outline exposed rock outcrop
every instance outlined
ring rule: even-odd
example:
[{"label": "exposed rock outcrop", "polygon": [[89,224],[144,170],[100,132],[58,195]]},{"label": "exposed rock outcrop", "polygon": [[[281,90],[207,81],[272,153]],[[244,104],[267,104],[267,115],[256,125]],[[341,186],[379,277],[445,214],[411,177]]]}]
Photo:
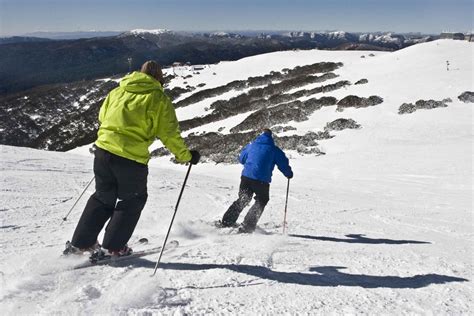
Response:
[{"label": "exposed rock outcrop", "polygon": [[[342,66],[342,63],[324,62],[310,65],[300,66],[280,72],[273,71],[268,74],[262,76],[250,77],[246,80],[239,80],[233,81],[225,85],[213,88],[202,90],[176,103],[174,107],[181,107],[196,103],[208,98],[214,97],[233,90],[240,90],[262,86],[266,86],[265,89],[255,89],[255,93],[260,92],[264,95],[273,95],[272,91],[279,90],[290,90],[299,86],[303,83],[308,84],[313,82],[319,82],[318,79],[322,81],[336,77],[334,74],[325,76],[321,78],[315,78],[314,74],[321,73],[328,73],[337,69]],[[279,83],[272,83],[277,81]]]},{"label": "exposed rock outcrop", "polygon": [[345,107],[346,108],[352,107],[357,108],[361,108],[373,106],[380,104],[384,101],[383,100],[382,98],[378,96],[371,96],[367,98],[363,97],[359,97],[354,95],[349,95],[342,99],[337,103],[338,107],[337,106],[337,111],[343,111]]},{"label": "exposed rock outcrop", "polygon": [[278,105],[273,107],[261,109],[254,113],[249,115],[245,120],[230,130],[232,132],[237,132],[252,129],[258,129],[288,122],[293,121],[299,122],[308,120],[308,116],[312,114],[315,111],[325,106],[335,105],[338,100],[333,97],[325,97],[318,99],[314,98],[304,101],[295,101]]},{"label": "exposed rock outcrop", "polygon": [[272,132],[275,133],[281,133],[289,131],[296,130],[296,128],[292,126],[282,126],[279,125],[271,127]]},{"label": "exposed rock outcrop", "polygon": [[368,80],[366,79],[362,79],[358,80],[355,84],[355,85],[366,84],[368,83]]},{"label": "exposed rock outcrop", "polygon": [[420,109],[431,109],[443,107],[447,107],[449,106],[445,103],[452,101],[450,99],[446,99],[441,101],[429,100],[418,100],[415,104],[409,103],[403,103],[399,108],[398,114],[407,114],[412,113]]},{"label": "exposed rock outcrop", "polygon": [[458,98],[459,100],[465,103],[474,103],[474,92],[466,91],[459,95]]},{"label": "exposed rock outcrop", "polygon": [[[182,121],[180,125],[183,131],[187,130],[232,116],[250,111],[259,110],[285,102],[289,103],[301,97],[313,95],[319,93],[331,91],[339,89],[351,83],[347,81],[340,81],[336,83],[328,85],[321,86],[308,90],[301,90],[291,94],[285,94],[281,91],[272,87],[269,88],[255,89],[228,100],[218,100],[211,105],[212,113],[204,116]],[[332,73],[330,73],[319,77],[319,80],[325,80],[325,78],[330,78]],[[267,91],[262,91],[268,89],[272,91],[272,95]]]},{"label": "exposed rock outcrop", "polygon": [[362,126],[352,119],[351,119],[340,118],[326,124],[325,130],[328,131],[334,130],[338,131],[346,129],[358,129]]},{"label": "exposed rock outcrop", "polygon": [[[238,156],[242,148],[256,137],[260,131],[251,131],[243,133],[224,134],[212,132],[199,135],[191,135],[185,138],[186,143],[191,144],[193,148],[198,148],[202,156],[204,161],[212,161],[218,163],[238,163]],[[315,133],[310,132],[302,136],[296,135],[279,137],[274,135],[275,143],[284,150],[294,150],[301,154],[308,154],[319,155],[324,154],[318,147],[317,140],[324,139],[328,139],[333,137],[328,131]],[[171,154],[164,148],[160,148],[152,152],[152,156],[166,156]]]}]

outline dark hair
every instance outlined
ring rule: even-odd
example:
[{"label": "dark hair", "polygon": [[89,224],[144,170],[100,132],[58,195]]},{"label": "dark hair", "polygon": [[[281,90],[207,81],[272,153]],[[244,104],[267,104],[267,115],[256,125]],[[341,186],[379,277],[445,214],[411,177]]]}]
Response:
[{"label": "dark hair", "polygon": [[152,60],[144,63],[141,68],[141,72],[151,76],[161,83],[163,85],[164,83],[162,70],[160,65],[156,62]]},{"label": "dark hair", "polygon": [[270,135],[272,135],[272,131],[268,128],[263,128],[262,131],[262,133],[266,133]]}]

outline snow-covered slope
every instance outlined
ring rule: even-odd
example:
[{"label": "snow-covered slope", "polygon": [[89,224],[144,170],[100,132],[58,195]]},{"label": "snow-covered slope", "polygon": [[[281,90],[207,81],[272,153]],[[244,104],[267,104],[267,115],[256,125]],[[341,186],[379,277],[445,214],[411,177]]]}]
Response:
[{"label": "snow-covered slope", "polygon": [[[342,117],[352,118],[362,125],[362,129],[334,131],[335,138],[319,142],[327,155],[315,157],[289,152],[296,177],[291,181],[288,208],[288,235],[281,234],[287,180],[275,170],[270,201],[261,219],[258,232],[251,235],[239,235],[212,227],[212,222],[220,218],[237,194],[240,166],[201,164],[193,166],[171,236],[181,242],[178,248],[164,255],[156,277],[150,277],[157,256],[153,255],[116,267],[98,267],[77,271],[68,270],[77,260],[57,259],[65,240],[69,239],[87,199],[81,199],[67,222],[60,226],[61,220],[92,176],[92,157],[75,153],[54,153],[1,145],[1,237],[0,263],[1,279],[0,308],[6,314],[160,314],[445,314],[468,314],[473,312],[473,219],[472,215],[473,145],[472,105],[456,99],[464,91],[473,91],[472,44],[447,40],[417,45],[394,53],[348,52],[306,51],[273,53],[233,62],[212,65],[191,78],[178,80],[206,82],[206,88],[285,68],[325,61],[343,62],[345,66],[335,71],[340,77],[353,82],[365,77],[369,82],[326,93],[339,99],[349,94],[367,97],[375,93],[385,99],[381,105],[365,108],[346,108],[341,114],[333,105],[316,111],[306,121],[288,123],[297,128],[296,133],[321,130],[326,122]],[[185,166],[171,164],[167,158],[157,158],[150,164],[149,199],[131,242],[147,236],[153,245],[162,244],[186,170]],[[446,107],[400,115],[397,111],[403,102],[452,98]],[[178,115],[201,115],[203,103],[178,108]],[[450,61],[450,71],[446,71],[446,60]]]},{"label": "snow-covered slope", "polygon": [[[335,139],[318,141],[322,152],[339,151],[339,136],[351,139],[358,137],[360,142],[350,142],[342,145],[346,150],[354,144],[360,147],[360,143],[367,144],[369,153],[374,143],[379,137],[383,141],[388,137],[397,137],[406,131],[410,124],[425,124],[424,117],[432,117],[436,125],[442,124],[442,119],[451,116],[456,109],[446,109],[420,110],[410,115],[398,115],[400,106],[405,103],[414,103],[419,100],[451,100],[448,107],[459,108],[471,112],[472,105],[461,102],[458,98],[462,92],[474,90],[472,74],[473,70],[472,57],[474,51],[472,43],[460,41],[441,40],[433,42],[420,44],[393,53],[349,51],[321,51],[317,50],[273,53],[246,58],[235,62],[221,63],[206,67],[190,78],[185,74],[173,80],[171,87],[188,85],[195,86],[206,83],[204,87],[183,95],[177,101],[202,90],[221,86],[235,80],[243,80],[252,76],[257,76],[284,69],[321,62],[342,62],[343,66],[333,72],[339,77],[320,83],[304,85],[294,90],[310,89],[323,85],[330,85],[345,79],[353,83],[341,89],[313,95],[317,98],[330,96],[340,100],[350,95],[365,97],[376,95],[384,99],[382,104],[363,109],[347,108],[341,113],[333,106],[324,107],[314,112],[304,121],[291,121],[278,125],[292,126],[297,130],[279,134],[281,136],[323,131],[327,123],[340,118],[350,118],[361,124],[362,129],[352,132],[334,133]],[[217,97],[205,99],[177,109],[178,119],[185,120],[210,113],[209,106],[217,100],[227,100],[247,92],[233,90]],[[248,112],[230,117],[225,120],[202,125],[187,131],[183,134],[210,132],[217,132],[224,127],[223,134],[228,133],[230,129],[245,120],[253,112]],[[354,84],[361,79],[368,79],[368,84]],[[301,97],[297,100],[305,101],[309,97]],[[447,71],[447,61],[449,61],[449,71]]]}]

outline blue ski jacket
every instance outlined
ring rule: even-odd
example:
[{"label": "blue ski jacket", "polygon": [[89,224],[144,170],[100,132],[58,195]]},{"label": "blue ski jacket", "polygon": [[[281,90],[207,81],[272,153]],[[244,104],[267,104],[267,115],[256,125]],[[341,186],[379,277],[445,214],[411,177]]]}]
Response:
[{"label": "blue ski jacket", "polygon": [[289,165],[289,161],[282,150],[276,146],[270,133],[261,133],[255,140],[244,147],[241,152],[239,158],[240,163],[244,165],[244,168],[242,172],[242,176],[267,183],[271,183],[272,173],[276,164],[278,168],[288,179],[294,176],[291,168]]}]

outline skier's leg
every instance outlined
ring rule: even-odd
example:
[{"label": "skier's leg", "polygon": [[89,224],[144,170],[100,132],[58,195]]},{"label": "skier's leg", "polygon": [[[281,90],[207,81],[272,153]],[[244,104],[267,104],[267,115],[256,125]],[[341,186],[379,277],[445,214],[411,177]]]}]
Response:
[{"label": "skier's leg", "polygon": [[96,243],[98,235],[107,221],[111,217],[115,206],[117,195],[117,183],[109,167],[110,154],[102,150],[95,151],[94,167],[96,191],[89,199],[74,232],[71,244],[78,248],[88,248],[92,246]]},{"label": "skier's leg", "polygon": [[245,178],[242,178],[241,181],[238,195],[238,199],[230,206],[224,215],[222,219],[222,226],[231,226],[235,224],[240,214],[244,208],[248,205],[251,200],[253,193],[249,185],[249,181]]},{"label": "skier's leg", "polygon": [[256,182],[252,184],[252,186],[254,191],[256,195],[255,198],[255,202],[249,210],[244,219],[242,226],[242,230],[246,232],[252,232],[254,231],[259,220],[262,214],[265,207],[269,200],[269,184],[261,182]]},{"label": "skier's leg", "polygon": [[113,213],[111,220],[107,226],[102,246],[110,251],[117,251],[122,249],[127,243],[132,235],[147,200],[147,184],[148,166],[123,158],[115,156],[112,162],[112,168],[118,180],[118,202]]}]

